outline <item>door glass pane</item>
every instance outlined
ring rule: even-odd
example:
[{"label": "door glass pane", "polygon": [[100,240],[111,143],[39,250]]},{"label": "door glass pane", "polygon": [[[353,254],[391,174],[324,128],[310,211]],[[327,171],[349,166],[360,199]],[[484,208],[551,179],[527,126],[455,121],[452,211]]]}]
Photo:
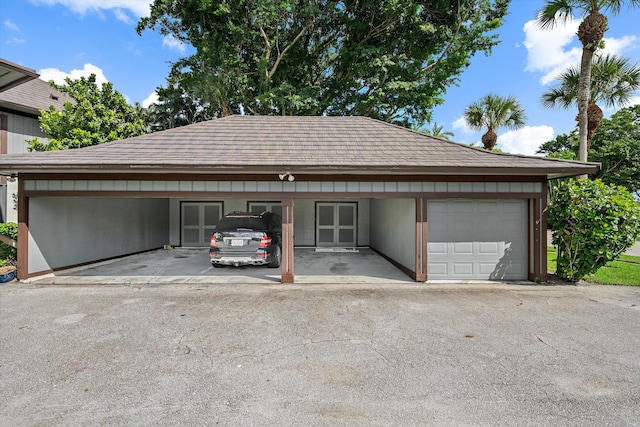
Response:
[{"label": "door glass pane", "polygon": [[220,218],[220,207],[213,205],[204,205],[204,225],[216,225]]},{"label": "door glass pane", "polygon": [[272,204],[271,207],[270,211],[279,215],[282,216],[282,206],[279,204]]},{"label": "door glass pane", "polygon": [[200,224],[199,205],[183,205],[183,224],[186,226],[199,226]]},{"label": "door glass pane", "polygon": [[334,225],[334,205],[326,206],[322,206],[322,205],[318,207],[318,224],[321,226]]},{"label": "door glass pane", "polygon": [[263,204],[252,204],[250,210],[250,212],[258,214],[268,210],[267,205]]},{"label": "door glass pane", "polygon": [[350,205],[344,205],[338,207],[339,211],[339,226],[354,226],[354,214],[355,210],[354,206]]},{"label": "door glass pane", "polygon": [[354,233],[354,229],[340,229],[339,232],[339,243],[347,243],[352,244],[355,242]]},{"label": "door glass pane", "polygon": [[184,242],[187,243],[199,242],[200,240],[200,230],[198,229],[185,229],[184,232]]},{"label": "door glass pane", "polygon": [[318,239],[319,243],[333,243],[334,241],[334,230],[332,229],[322,229],[318,230]]}]

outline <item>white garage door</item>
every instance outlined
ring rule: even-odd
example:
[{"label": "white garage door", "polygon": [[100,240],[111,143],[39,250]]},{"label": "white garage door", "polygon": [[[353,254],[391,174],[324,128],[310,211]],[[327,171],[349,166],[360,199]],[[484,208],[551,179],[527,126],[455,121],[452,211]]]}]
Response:
[{"label": "white garage door", "polygon": [[439,200],[428,202],[428,280],[457,280],[461,279],[478,280],[521,280],[527,278],[527,205],[525,200]]}]

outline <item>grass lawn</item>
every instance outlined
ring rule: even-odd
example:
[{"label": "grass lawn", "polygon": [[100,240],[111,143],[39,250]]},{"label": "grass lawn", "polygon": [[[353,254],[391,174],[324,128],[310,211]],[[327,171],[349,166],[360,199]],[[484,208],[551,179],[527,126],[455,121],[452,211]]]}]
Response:
[{"label": "grass lawn", "polygon": [[[633,285],[640,286],[640,257],[626,255],[622,255],[615,261],[613,261],[601,268],[594,274],[585,277],[585,281],[610,285]],[[548,247],[548,273],[555,273],[556,269],[557,250],[553,247]]]}]

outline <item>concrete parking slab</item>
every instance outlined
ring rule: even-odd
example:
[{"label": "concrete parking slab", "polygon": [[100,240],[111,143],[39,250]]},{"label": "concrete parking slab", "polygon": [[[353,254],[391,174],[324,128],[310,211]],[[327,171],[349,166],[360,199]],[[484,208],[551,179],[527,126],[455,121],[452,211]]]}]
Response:
[{"label": "concrete parking slab", "polygon": [[[30,280],[42,284],[126,284],[209,283],[254,283],[258,284],[281,283],[281,268],[274,269],[263,266],[252,266],[213,268],[209,261],[208,248],[176,248],[167,250],[162,249],[77,268],[59,271],[54,274]],[[317,252],[312,248],[295,248],[294,268],[296,283],[411,283],[412,279],[388,261],[370,249],[362,248],[355,252]]]},{"label": "concrete parking slab", "polygon": [[533,425],[637,425],[640,418],[640,287],[475,285],[381,284],[327,285],[223,284],[188,284],[88,286],[45,286],[19,284],[0,286],[0,424],[4,426],[64,425],[69,426],[103,425],[350,426]]}]

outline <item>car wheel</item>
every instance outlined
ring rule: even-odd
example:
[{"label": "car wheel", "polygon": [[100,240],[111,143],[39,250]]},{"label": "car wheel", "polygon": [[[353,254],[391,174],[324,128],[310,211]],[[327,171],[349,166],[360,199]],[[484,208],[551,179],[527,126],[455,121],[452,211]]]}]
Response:
[{"label": "car wheel", "polygon": [[276,246],[276,250],[274,252],[272,256],[272,261],[268,263],[268,267],[271,268],[276,268],[280,267],[281,263],[282,253],[281,255],[281,250],[279,246]]},{"label": "car wheel", "polygon": [[225,265],[224,264],[212,263],[212,266],[215,268],[223,268]]}]

